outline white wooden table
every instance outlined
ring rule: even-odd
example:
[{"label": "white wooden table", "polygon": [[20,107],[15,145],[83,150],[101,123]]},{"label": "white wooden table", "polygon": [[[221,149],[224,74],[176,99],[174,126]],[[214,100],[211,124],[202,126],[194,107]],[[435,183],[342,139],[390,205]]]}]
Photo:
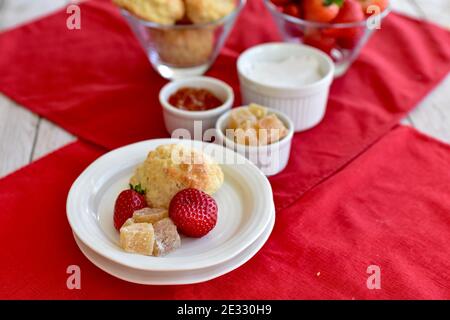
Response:
[{"label": "white wooden table", "polygon": [[[0,94],[0,177],[4,176],[53,151],[76,139],[62,129],[16,104]],[[402,121],[403,124],[409,125],[444,142],[450,143],[450,74],[439,86]],[[26,22],[68,5],[71,0],[0,0],[0,30],[4,30]],[[394,9],[405,14],[415,17],[432,21],[450,30],[450,0],[391,0]]]}]

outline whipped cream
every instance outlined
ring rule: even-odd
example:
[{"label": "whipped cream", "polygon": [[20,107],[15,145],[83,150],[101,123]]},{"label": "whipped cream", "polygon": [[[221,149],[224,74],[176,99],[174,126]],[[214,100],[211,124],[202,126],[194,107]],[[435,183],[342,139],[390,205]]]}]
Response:
[{"label": "whipped cream", "polygon": [[299,87],[311,84],[318,81],[323,77],[318,60],[314,56],[306,55],[300,56],[291,56],[275,61],[255,61],[249,65],[246,74],[250,79],[264,85],[276,87]]}]

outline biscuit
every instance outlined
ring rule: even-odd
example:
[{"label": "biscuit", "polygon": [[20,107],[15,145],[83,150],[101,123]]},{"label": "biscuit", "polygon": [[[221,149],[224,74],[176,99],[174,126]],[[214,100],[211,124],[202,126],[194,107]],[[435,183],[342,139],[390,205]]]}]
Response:
[{"label": "biscuit", "polygon": [[186,67],[202,65],[207,63],[213,52],[214,42],[214,32],[210,29],[182,29],[166,30],[150,29],[150,36],[154,42],[155,49],[159,56],[161,62],[178,67]]},{"label": "biscuit", "polygon": [[156,150],[150,152],[146,160],[136,170],[134,175],[129,182],[133,185],[140,184],[145,190],[148,205],[155,208],[168,208],[171,200],[176,193],[187,188],[195,188],[203,191],[211,195],[218,190],[224,181],[224,176],[220,166],[213,161],[210,157],[197,150],[188,148],[181,145],[172,144],[159,146]]},{"label": "biscuit", "polygon": [[185,0],[186,10],[186,14],[190,21],[194,23],[206,23],[216,21],[221,19],[231,13],[235,9],[236,5],[236,0]]},{"label": "biscuit", "polygon": [[114,3],[123,8],[129,11],[140,18],[153,22],[165,25],[172,25],[176,23],[176,21],[182,19],[185,13],[185,8],[183,0],[113,0]]}]

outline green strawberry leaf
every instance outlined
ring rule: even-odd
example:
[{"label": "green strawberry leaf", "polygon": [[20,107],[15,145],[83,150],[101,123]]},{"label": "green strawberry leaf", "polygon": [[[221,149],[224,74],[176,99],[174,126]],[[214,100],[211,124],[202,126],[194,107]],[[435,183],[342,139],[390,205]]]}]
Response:
[{"label": "green strawberry leaf", "polygon": [[130,185],[130,188],[135,191],[143,195],[146,193],[146,190],[142,188],[141,184],[139,184],[135,186],[134,187],[131,183]]},{"label": "green strawberry leaf", "polygon": [[340,8],[343,5],[344,1],[345,0],[323,0],[323,4],[326,6],[331,6],[329,5],[335,4],[339,6]]}]

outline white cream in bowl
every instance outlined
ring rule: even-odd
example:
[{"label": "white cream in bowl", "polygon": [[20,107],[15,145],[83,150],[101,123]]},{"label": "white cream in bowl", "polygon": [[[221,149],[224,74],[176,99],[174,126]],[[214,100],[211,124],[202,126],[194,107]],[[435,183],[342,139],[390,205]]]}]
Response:
[{"label": "white cream in bowl", "polygon": [[305,55],[297,56],[293,55],[274,61],[255,61],[254,63],[250,63],[246,72],[247,77],[252,80],[268,86],[277,87],[295,87],[309,85],[320,80],[323,76],[318,60],[312,55]]},{"label": "white cream in bowl", "polygon": [[256,103],[284,112],[293,122],[296,132],[309,129],[320,123],[325,114],[329,91],[334,76],[334,64],[328,56],[319,50],[309,46],[290,43],[268,43],[253,47],[242,53],[238,60],[237,66],[241,88],[242,100],[243,104]]}]

